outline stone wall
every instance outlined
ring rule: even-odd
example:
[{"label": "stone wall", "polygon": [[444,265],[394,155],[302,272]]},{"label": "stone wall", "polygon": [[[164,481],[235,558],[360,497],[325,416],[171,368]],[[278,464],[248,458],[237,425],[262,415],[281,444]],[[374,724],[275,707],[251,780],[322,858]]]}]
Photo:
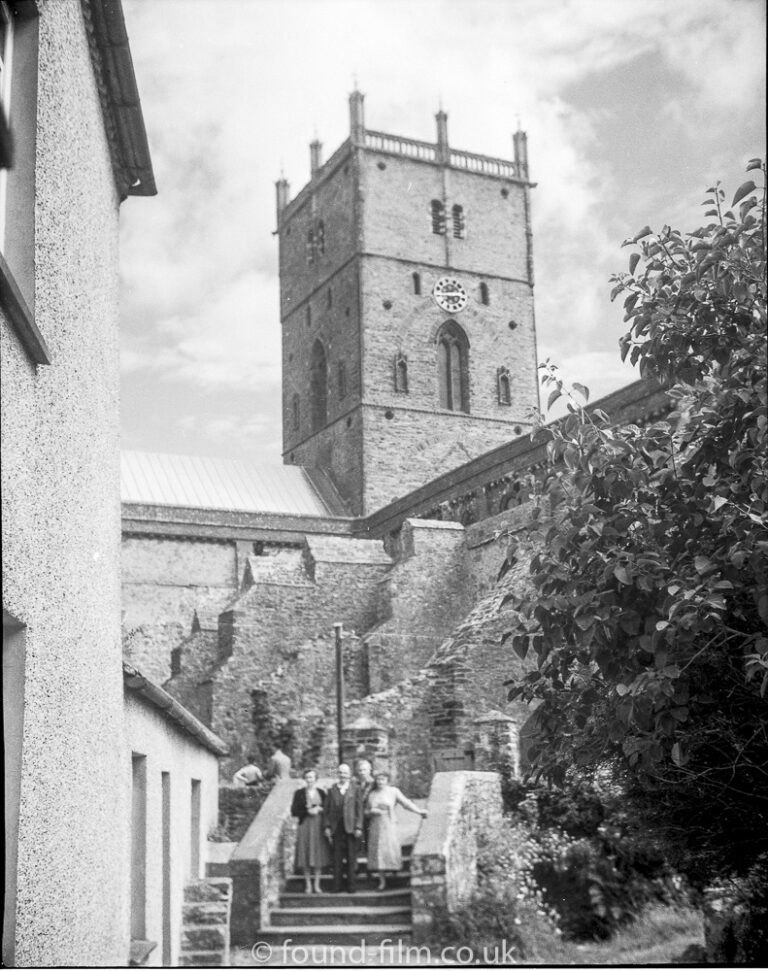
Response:
[{"label": "stone wall", "polygon": [[136,537],[128,535],[122,539],[122,589],[124,652],[127,658],[154,680],[162,683],[171,676],[171,652],[191,633],[196,614],[199,625],[216,628],[218,614],[238,591],[238,545],[236,541],[210,542],[154,537]]},{"label": "stone wall", "polygon": [[439,772],[433,778],[427,804],[428,817],[422,824],[412,853],[411,875],[413,935],[416,942],[428,939],[435,913],[441,911],[455,912],[469,900],[477,884],[477,841],[486,833],[490,833],[501,820],[502,808],[500,777],[493,772]]},{"label": "stone wall", "polygon": [[458,524],[410,520],[405,523],[393,551],[397,558],[381,584],[379,594],[380,614],[384,619],[363,636],[363,649],[366,659],[368,680],[366,693],[378,692],[416,674],[428,661],[441,642],[469,610],[471,585],[463,555],[464,529]]},{"label": "stone wall", "polygon": [[259,784],[248,786],[221,784],[219,788],[219,802],[218,831],[223,840],[236,843],[242,839],[272,788],[272,782],[264,782]]}]

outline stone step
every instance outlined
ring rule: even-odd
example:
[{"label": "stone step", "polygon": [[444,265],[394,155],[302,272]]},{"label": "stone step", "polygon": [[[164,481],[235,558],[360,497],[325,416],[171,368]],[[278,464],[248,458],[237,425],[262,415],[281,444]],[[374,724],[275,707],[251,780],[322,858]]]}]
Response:
[{"label": "stone step", "polygon": [[270,926],[275,928],[286,926],[342,926],[351,930],[359,925],[400,924],[410,923],[411,911],[410,907],[385,906],[381,907],[332,906],[323,908],[304,907],[274,908],[269,913]]},{"label": "stone step", "polygon": [[229,911],[229,902],[225,901],[189,902],[182,904],[182,921],[185,926],[196,925],[223,924],[227,922]]},{"label": "stone step", "polygon": [[183,967],[205,967],[224,966],[225,955],[223,951],[181,951],[179,958],[179,965]]},{"label": "stone step", "polygon": [[229,934],[227,926],[208,924],[202,926],[185,924],[182,928],[181,935],[181,951],[213,951],[219,949],[225,949],[228,945]]},{"label": "stone step", "polygon": [[230,897],[232,883],[231,878],[219,877],[188,882],[184,888],[184,902],[190,903],[199,902],[209,902],[226,900]]},{"label": "stone step", "polygon": [[315,894],[306,894],[302,892],[291,893],[285,892],[280,895],[279,906],[283,908],[299,907],[316,908],[335,906],[354,906],[358,907],[381,906],[392,906],[411,907],[411,894],[410,889],[399,889],[395,888],[382,891],[374,890],[362,890],[353,894],[344,893],[336,894],[327,893]]},{"label": "stone step", "polygon": [[263,929],[259,933],[260,939],[274,948],[286,946],[293,948],[316,944],[321,945],[370,946],[386,943],[396,945],[399,940],[406,942],[410,941],[411,923],[399,923],[397,924],[362,924],[351,927],[336,924],[305,926],[300,925]]},{"label": "stone step", "polygon": [[[387,889],[408,889],[410,885],[410,874],[406,871],[400,871],[394,874],[387,874]],[[289,877],[285,881],[284,891],[291,893],[302,893],[305,884],[303,876],[294,875]],[[374,891],[378,885],[377,879],[365,873],[360,873],[357,880],[357,891]],[[321,875],[321,887],[329,890],[333,879],[331,875]]]}]

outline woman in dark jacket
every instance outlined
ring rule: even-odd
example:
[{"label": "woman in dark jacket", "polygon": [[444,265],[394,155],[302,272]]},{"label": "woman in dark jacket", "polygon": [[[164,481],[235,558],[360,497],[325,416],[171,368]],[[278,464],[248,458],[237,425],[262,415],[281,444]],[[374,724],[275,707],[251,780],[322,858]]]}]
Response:
[{"label": "woman in dark jacket", "polygon": [[290,814],[298,819],[295,860],[296,871],[303,871],[305,879],[305,893],[312,893],[313,889],[311,875],[314,875],[314,893],[321,893],[320,878],[322,868],[330,864],[330,849],[322,831],[322,812],[325,799],[325,791],[317,786],[317,774],[314,769],[307,769],[304,773],[306,788],[298,789],[294,794]]}]

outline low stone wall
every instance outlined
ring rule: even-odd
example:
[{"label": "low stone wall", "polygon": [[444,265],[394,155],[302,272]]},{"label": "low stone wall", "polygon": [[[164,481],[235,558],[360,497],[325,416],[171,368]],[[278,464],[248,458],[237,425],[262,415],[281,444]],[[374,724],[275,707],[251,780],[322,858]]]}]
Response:
[{"label": "low stone wall", "polygon": [[239,843],[243,838],[272,789],[272,782],[265,782],[252,786],[219,785],[219,831],[220,841],[224,840]]},{"label": "low stone wall", "polygon": [[259,930],[268,925],[270,905],[276,904],[284,878],[291,872],[296,825],[289,812],[294,791],[304,784],[301,779],[284,779],[276,783],[230,859],[229,868],[233,883],[233,899],[231,925],[232,944],[248,948],[258,941]]},{"label": "low stone wall", "polygon": [[180,966],[228,966],[230,962],[230,917],[232,898],[232,881],[227,878],[209,878],[191,881],[185,888],[184,897],[180,959]]},{"label": "low stone wall", "polygon": [[428,816],[422,825],[412,854],[411,875],[413,935],[416,942],[428,939],[436,910],[456,911],[469,900],[477,884],[477,837],[493,829],[501,821],[502,805],[500,776],[494,772],[455,771],[437,773],[432,780],[427,807]]}]

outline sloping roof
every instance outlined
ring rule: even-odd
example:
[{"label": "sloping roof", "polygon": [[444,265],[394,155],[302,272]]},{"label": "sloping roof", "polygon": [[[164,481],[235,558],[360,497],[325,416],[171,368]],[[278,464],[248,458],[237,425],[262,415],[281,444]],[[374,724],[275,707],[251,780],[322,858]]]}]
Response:
[{"label": "sloping roof", "polygon": [[121,457],[121,497],[123,502],[193,508],[317,516],[329,516],[329,510],[303,468],[297,466],[259,465],[239,461],[196,456],[165,454],[123,450]]}]

